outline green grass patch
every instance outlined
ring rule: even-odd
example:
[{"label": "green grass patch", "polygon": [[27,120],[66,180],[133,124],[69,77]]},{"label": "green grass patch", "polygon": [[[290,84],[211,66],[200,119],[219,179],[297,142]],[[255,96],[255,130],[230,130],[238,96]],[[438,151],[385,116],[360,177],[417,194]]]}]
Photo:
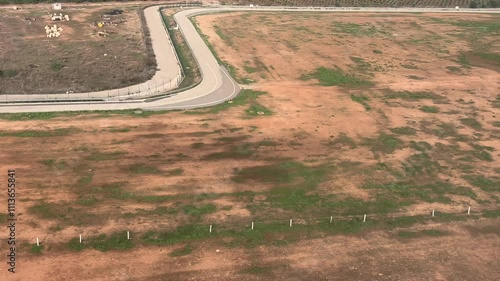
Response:
[{"label": "green grass patch", "polygon": [[143,163],[135,163],[137,164],[130,165],[128,168],[129,171],[136,174],[160,174],[163,172],[154,166]]},{"label": "green grass patch", "polygon": [[364,106],[367,111],[371,110],[371,106],[367,103],[370,99],[367,97],[363,95],[357,95],[351,94],[350,96],[352,101],[357,102]]},{"label": "green grass patch", "polygon": [[49,130],[29,130],[25,131],[9,132],[0,132],[1,135],[6,136],[11,136],[25,138],[47,137],[58,137],[65,136],[80,132],[81,131],[75,128],[59,128],[61,129]]},{"label": "green grass patch", "polygon": [[472,128],[476,130],[480,130],[482,127],[480,122],[473,118],[464,118],[460,119],[460,121],[462,124]]},{"label": "green grass patch", "polygon": [[438,113],[439,111],[439,107],[435,106],[424,106],[420,107],[420,110],[427,113]]},{"label": "green grass patch", "polygon": [[79,243],[79,238],[75,238],[69,241],[68,245],[67,243],[68,248],[74,251],[80,251],[86,248],[92,248],[99,251],[104,252],[114,250],[127,250],[133,248],[132,240],[127,239],[127,235],[126,232],[117,232],[119,233],[114,233],[109,236],[105,234],[101,234],[97,236],[87,238],[83,237],[83,243]]},{"label": "green grass patch", "polygon": [[213,204],[205,204],[200,206],[190,205],[186,205],[182,207],[183,210],[185,214],[193,216],[198,217],[202,216],[206,214],[210,214],[216,212],[217,207]]},{"label": "green grass patch", "polygon": [[417,238],[427,236],[432,236],[436,237],[449,235],[450,233],[446,231],[444,231],[433,229],[435,230],[430,230],[410,231],[400,231],[397,233],[398,237],[405,238]]},{"label": "green grass patch", "polygon": [[91,115],[96,118],[103,118],[124,115],[138,117],[148,117],[152,115],[166,114],[168,112],[174,112],[172,111],[143,111],[139,109],[129,109],[125,110],[116,110],[94,111],[79,111],[57,112],[50,112],[28,113],[0,113],[0,119],[12,121],[42,120],[46,120],[63,117],[71,117],[86,116]]},{"label": "green grass patch", "polygon": [[30,253],[38,255],[42,254],[43,246],[43,245],[38,246],[35,244],[33,245],[32,245],[30,249]]},{"label": "green grass patch", "polygon": [[264,106],[256,102],[253,102],[248,109],[245,110],[246,114],[249,116],[268,116],[272,115],[272,111],[267,108]]},{"label": "green grass patch", "polygon": [[500,209],[496,209],[498,210],[484,210],[483,213],[483,217],[488,218],[499,218],[500,216]]},{"label": "green grass patch", "polygon": [[406,175],[411,177],[420,176],[433,176],[437,174],[441,169],[441,167],[438,162],[434,161],[427,153],[423,152],[422,153],[414,154],[408,157],[405,162],[402,163],[403,169]]},{"label": "green grass patch", "polygon": [[410,141],[410,147],[418,151],[419,151],[423,152],[428,151],[432,149],[432,145],[424,141],[417,142],[413,141]]},{"label": "green grass patch", "polygon": [[170,176],[177,176],[183,174],[184,170],[181,168],[177,168],[175,169],[174,169],[167,171],[167,175]]},{"label": "green grass patch", "polygon": [[328,142],[328,146],[329,145],[337,147],[348,147],[351,149],[353,149],[357,147],[357,142],[356,144],[355,140],[348,136],[344,133],[340,133],[336,138],[332,139]]},{"label": "green grass patch", "polygon": [[408,64],[402,64],[401,66],[407,69],[418,69],[418,67],[414,65]]},{"label": "green grass patch", "polygon": [[301,78],[303,80],[317,79],[322,86],[369,86],[374,84],[370,81],[366,80],[362,78],[356,77],[350,74],[346,74],[342,69],[338,68],[332,69],[323,67],[319,67],[312,73],[302,75]]},{"label": "green grass patch", "polygon": [[417,184],[413,182],[392,182],[390,183],[381,184],[375,183],[368,183],[363,185],[362,188],[366,189],[377,190],[380,196],[387,198],[392,198],[397,201],[399,200],[403,200],[407,202],[414,202],[415,200],[419,200],[430,203],[435,202],[448,203],[452,201],[445,195],[450,194],[465,196],[475,199],[477,195],[468,188],[459,186],[455,186],[451,184],[443,182],[437,182],[430,184]]},{"label": "green grass patch", "polygon": [[120,159],[127,153],[123,151],[105,152],[95,151],[85,158],[85,159],[89,161],[97,161],[97,162],[101,161],[116,160]]},{"label": "green grass patch", "polygon": [[425,91],[414,92],[406,91],[393,91],[389,89],[385,89],[384,92],[384,97],[388,99],[396,99],[415,100],[428,99],[435,100],[444,99],[443,97],[434,93]]},{"label": "green grass patch", "polygon": [[387,134],[383,132],[381,132],[377,138],[372,139],[368,138],[364,138],[361,143],[364,146],[369,146],[373,152],[378,152],[386,154],[390,154],[394,152],[394,151],[402,146],[403,142],[402,140],[392,135]]},{"label": "green grass patch", "polygon": [[392,132],[392,133],[400,135],[416,135],[416,131],[414,128],[405,126],[407,127],[397,127],[388,129]]},{"label": "green grass patch", "polygon": [[480,188],[485,191],[489,192],[494,191],[500,191],[500,180],[491,178],[488,178],[482,175],[467,175],[463,177],[472,185]]},{"label": "green grass patch", "polygon": [[191,147],[195,149],[198,149],[204,146],[204,143],[200,142],[196,142],[196,143],[191,144]]},{"label": "green grass patch", "polygon": [[268,92],[249,90],[251,89],[244,89],[240,91],[237,97],[230,101],[227,101],[221,104],[206,109],[191,110],[183,112],[186,114],[215,114],[233,107],[256,103],[257,98],[261,95],[266,94]]}]

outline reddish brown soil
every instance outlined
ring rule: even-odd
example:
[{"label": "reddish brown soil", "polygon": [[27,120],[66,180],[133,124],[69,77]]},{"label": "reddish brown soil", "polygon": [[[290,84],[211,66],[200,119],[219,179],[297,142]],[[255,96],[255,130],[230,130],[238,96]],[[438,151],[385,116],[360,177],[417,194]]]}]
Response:
[{"label": "reddish brown soil", "polygon": [[[3,260],[0,275],[1,279],[23,280],[498,280],[499,219],[422,225],[411,230],[434,229],[448,232],[445,236],[433,237],[401,238],[396,235],[399,230],[375,231],[349,236],[330,236],[278,246],[272,243],[254,248],[226,247],[222,241],[210,239],[191,244],[194,252],[184,257],[171,257],[169,253],[185,245],[159,247],[143,246],[124,251],[99,252],[87,249],[76,254],[62,245],[82,232],[85,237],[96,234],[127,230],[138,235],[152,229],[170,229],[193,221],[181,211],[175,214],[151,214],[147,212],[159,207],[175,208],[188,204],[199,204],[190,197],[158,203],[116,198],[102,198],[92,206],[79,204],[80,200],[107,184],[118,183],[124,192],[149,196],[268,191],[273,185],[269,183],[236,183],[231,180],[235,169],[275,163],[286,157],[309,165],[328,163],[341,167],[352,162],[361,162],[358,166],[342,168],[331,172],[317,188],[318,193],[373,200],[373,192],[360,187],[369,179],[384,182],[394,180],[393,174],[372,168],[380,161],[399,171],[407,158],[417,152],[408,145],[409,140],[459,145],[461,149],[471,149],[470,144],[477,143],[492,147],[492,161],[476,161],[472,163],[474,172],[493,177],[500,169],[497,117],[500,112],[495,104],[499,79],[494,69],[475,66],[463,68],[455,61],[460,51],[468,51],[469,43],[459,40],[448,43],[448,54],[436,54],[435,47],[378,38],[357,37],[346,34],[335,39],[327,30],[316,30],[316,37],[293,26],[297,24],[313,27],[324,19],[304,18],[293,15],[253,15],[224,14],[196,18],[222,58],[237,68],[238,77],[250,77],[258,82],[244,87],[268,91],[257,101],[274,112],[271,116],[247,117],[243,111],[249,106],[233,107],[220,113],[195,115],[173,112],[148,117],[83,115],[76,117],[61,117],[48,120],[0,121],[0,171],[16,169],[18,181],[18,200],[19,230],[16,237],[24,244],[19,250],[17,275],[8,275]],[[399,211],[409,215],[426,214],[432,209],[448,212],[461,212],[470,204],[474,208],[498,206],[495,194],[471,185],[463,179],[464,172],[441,158],[440,164],[450,167],[438,175],[440,179],[468,187],[478,195],[475,201],[466,196],[450,195],[451,203],[418,203]],[[314,80],[300,81],[299,76],[321,66],[332,67],[337,66],[347,71],[355,65],[349,56],[360,57],[381,69],[373,72],[374,87],[359,88],[318,86]],[[394,15],[390,17],[342,14],[334,17],[334,21],[364,23],[377,22],[376,28],[390,27],[395,38],[424,38],[430,33],[408,28],[413,21],[436,34],[455,27],[430,23],[425,18],[438,15]],[[252,216],[248,203],[235,197],[201,199],[201,203],[215,204],[217,211],[201,218],[199,223],[248,223]],[[392,153],[374,153],[369,146],[361,145],[362,139],[376,137],[379,132],[402,126],[414,127],[416,135],[399,136],[406,144]],[[243,142],[276,141],[277,145],[259,147],[251,156],[241,159],[203,160],[208,154],[225,151],[242,142],[242,136],[248,136]],[[446,103],[428,99],[413,101],[383,98],[385,88],[395,90],[428,91],[445,96]],[[455,142],[449,137],[441,138],[425,130],[442,122],[455,124],[458,133],[474,138],[475,142]],[[68,212],[66,218],[45,218],[31,209],[42,202],[49,202]],[[14,135],[31,131],[56,132],[69,127],[61,136],[21,137]],[[219,25],[224,33],[233,32],[231,48],[212,30],[214,24]],[[352,138],[358,146],[327,144],[342,134]],[[369,96],[370,111],[350,98],[351,93]],[[269,68],[246,74],[244,69],[245,61],[257,68],[254,57]],[[29,249],[37,237],[41,239],[44,249],[41,255],[31,254]],[[145,164],[159,170],[150,174],[136,173],[133,166],[137,164]],[[473,117],[483,126],[478,130],[462,124],[460,118]],[[419,108],[425,106],[439,106],[440,114],[424,113]],[[458,66],[463,74],[450,73],[445,66]],[[276,210],[270,216],[288,215],[281,210]],[[181,174],[169,175],[169,171],[182,168]],[[474,19],[489,19],[489,15],[474,15]],[[254,201],[265,200],[265,195],[256,195]],[[246,33],[239,30],[253,23]],[[444,38],[435,43],[444,48]],[[448,17],[468,19],[460,14]],[[0,238],[5,239],[6,231],[0,231]],[[407,65],[416,65],[417,69],[403,68]],[[374,54],[373,49],[381,50],[383,54]],[[7,202],[3,191],[0,201]],[[410,79],[411,74],[424,80]]]}]

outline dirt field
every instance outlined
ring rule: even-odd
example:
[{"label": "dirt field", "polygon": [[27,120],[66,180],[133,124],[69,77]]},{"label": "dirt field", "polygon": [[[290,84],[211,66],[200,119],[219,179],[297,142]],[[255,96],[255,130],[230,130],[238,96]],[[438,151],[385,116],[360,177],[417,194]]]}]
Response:
[{"label": "dirt field", "polygon": [[[49,4],[33,7],[25,6],[19,11],[0,9],[0,29],[2,36],[0,40],[0,94],[64,93],[68,91],[81,92],[104,90],[136,84],[147,80],[154,74],[155,68],[154,58],[149,58],[141,25],[139,6],[116,6],[110,7],[88,6],[69,6],[60,13],[69,15],[71,21],[52,21],[49,14],[53,13]],[[61,36],[57,38],[46,38],[45,26],[53,26],[54,24],[62,28]],[[112,9],[120,9],[125,12],[120,15],[102,16]],[[98,34],[100,32],[107,33],[105,37]],[[105,24],[101,27],[97,26],[100,22]]]},{"label": "dirt field", "polygon": [[[207,109],[156,114],[127,112],[95,114],[36,114],[0,115],[0,158],[0,170],[17,169],[18,257],[17,280],[82,280],[498,280],[500,178],[498,70],[499,18],[491,15],[399,15],[347,14],[323,15],[317,20],[310,14],[260,14],[226,14],[196,18],[215,50],[248,89],[232,102]],[[83,233],[84,243],[78,244],[78,235]],[[126,240],[126,231],[132,232],[132,240]],[[366,223],[361,222],[363,214],[369,214]],[[33,245],[39,236],[42,247]],[[8,276],[3,265],[0,276]],[[252,221],[256,222],[254,231],[249,230]],[[7,202],[3,192],[0,201]]]}]

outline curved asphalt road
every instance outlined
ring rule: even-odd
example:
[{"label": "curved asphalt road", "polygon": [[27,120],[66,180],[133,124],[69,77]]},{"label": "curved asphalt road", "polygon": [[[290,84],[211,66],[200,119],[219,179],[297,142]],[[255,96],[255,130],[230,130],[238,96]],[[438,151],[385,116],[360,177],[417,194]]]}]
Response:
[{"label": "curved asphalt road", "polygon": [[[313,11],[326,12],[436,12],[500,13],[500,9],[484,9],[478,10],[462,9],[458,12],[453,9],[409,8],[329,8],[311,7],[307,8],[285,7],[263,7],[253,8],[241,6],[237,7],[205,8],[185,10],[178,13],[174,16],[199,66],[203,79],[201,83],[194,88],[178,93],[174,96],[168,97],[150,102],[140,101],[117,101],[95,102],[83,102],[75,103],[69,102],[47,103],[0,104],[0,112],[38,112],[61,111],[133,109],[139,108],[147,110],[161,110],[195,108],[214,105],[233,98],[238,94],[240,88],[236,82],[230,77],[226,71],[219,66],[217,61],[188,18],[195,15],[231,11],[284,11],[309,12]],[[178,60],[173,61],[172,56],[164,55],[166,40],[170,44],[170,40],[160,37],[166,35],[161,20],[155,20],[150,17],[161,17],[158,12],[146,12],[147,20],[153,42],[153,49],[158,60],[158,65],[162,67],[178,67]],[[157,11],[160,6],[155,6],[145,9],[149,11]],[[159,31],[160,25],[163,30]]]}]

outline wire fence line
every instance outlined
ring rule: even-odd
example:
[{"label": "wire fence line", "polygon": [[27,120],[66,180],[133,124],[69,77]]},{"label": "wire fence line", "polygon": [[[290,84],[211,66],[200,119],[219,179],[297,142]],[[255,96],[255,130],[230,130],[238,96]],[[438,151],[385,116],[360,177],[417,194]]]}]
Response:
[{"label": "wire fence line", "polygon": [[[402,228],[417,224],[432,222],[441,224],[453,221],[461,221],[469,219],[490,218],[498,218],[500,215],[500,210],[496,204],[494,208],[481,208],[485,205],[472,207],[468,206],[459,212],[440,212],[436,209],[430,209],[428,213],[423,213],[410,215],[402,213],[380,214],[336,215],[312,218],[288,218],[267,220],[263,219],[250,219],[245,222],[212,221],[201,224],[191,224],[174,227],[170,226],[150,230],[146,232],[136,232],[129,229],[127,230],[115,231],[110,235],[115,235],[116,239],[123,240],[131,240],[132,236],[137,237],[146,235],[149,233],[155,233],[163,235],[179,235],[175,233],[180,229],[189,227],[185,232],[201,233],[206,233],[200,238],[206,238],[213,234],[225,233],[228,231],[238,232],[257,231],[269,231],[276,230],[281,232],[297,228],[304,229],[315,226],[328,227],[333,230],[337,227],[345,227],[346,223],[352,226],[376,226],[376,223],[384,223],[388,225],[398,225],[402,222],[402,226],[396,226],[396,228]],[[98,233],[87,230],[74,235],[64,237],[60,235],[48,234],[29,238],[30,244],[39,246],[43,244],[50,244],[57,239],[57,243],[68,243],[72,241],[79,244],[84,244],[90,239],[94,239],[106,233]],[[189,233],[185,234],[189,237]]]}]

